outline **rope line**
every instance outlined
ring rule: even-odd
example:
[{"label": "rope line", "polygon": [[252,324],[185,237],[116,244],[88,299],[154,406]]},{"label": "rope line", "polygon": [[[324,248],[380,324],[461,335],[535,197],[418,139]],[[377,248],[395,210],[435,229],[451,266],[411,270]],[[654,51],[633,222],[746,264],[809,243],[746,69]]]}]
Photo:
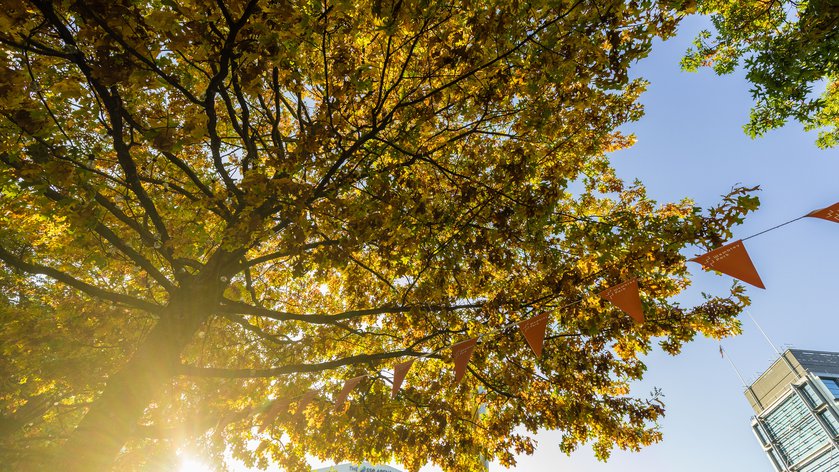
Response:
[{"label": "rope line", "polygon": [[[530,317],[517,321],[513,321],[494,329],[463,340],[465,341],[471,339],[483,340],[494,335],[500,334],[516,326],[530,318]],[[812,215],[809,213],[740,239],[740,241],[745,241],[762,235],[778,229]],[[414,356],[415,360],[425,360],[439,354],[443,351],[450,348],[455,344],[441,346],[431,351]],[[561,311],[583,302],[587,296],[594,295],[589,292],[574,300],[554,308],[554,311]],[[282,398],[289,403],[304,397],[315,389],[311,389],[303,393],[292,397],[286,396]],[[678,261],[678,262],[665,266],[664,269],[669,269],[679,265],[686,265],[686,261]],[[363,377],[373,377],[373,374],[364,374]],[[381,371],[376,373],[376,377],[381,377]],[[560,335],[567,335],[571,333],[560,333]],[[721,353],[723,348],[720,346]]]}]

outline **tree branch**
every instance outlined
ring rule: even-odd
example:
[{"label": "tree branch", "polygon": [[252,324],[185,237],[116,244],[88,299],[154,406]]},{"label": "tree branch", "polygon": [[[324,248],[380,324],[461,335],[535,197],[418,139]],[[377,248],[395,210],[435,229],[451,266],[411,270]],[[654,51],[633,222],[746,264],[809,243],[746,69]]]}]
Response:
[{"label": "tree branch", "polygon": [[[101,236],[110,243],[152,277],[156,281],[168,292],[172,293],[175,287],[171,281],[164,275],[147,259],[123,240],[106,225],[97,221],[93,228],[95,232]],[[65,197],[58,192],[47,190],[46,195],[55,201],[74,201],[68,197]]]},{"label": "tree branch", "polygon": [[159,312],[160,306],[152,303],[123,294],[111,292],[89,284],[65,273],[53,268],[38,264],[32,263],[28,263],[24,261],[4,248],[0,246],[0,259],[10,266],[34,275],[45,275],[57,281],[74,288],[86,294],[96,298],[130,306],[155,314]]},{"label": "tree branch", "polygon": [[580,4],[584,3],[583,0],[578,0],[565,12],[559,15],[551,21],[548,21],[533,30],[522,40],[514,46],[491,60],[473,68],[468,71],[414,99],[407,101],[402,101],[395,106],[395,109],[407,107],[420,103],[448,88],[453,86],[515,53],[540,33],[549,27],[563,19],[577,8]]},{"label": "tree branch", "polygon": [[96,79],[85,59],[68,27],[55,12],[51,2],[37,1],[36,5],[44,16],[56,30],[63,41],[78,52],[72,55],[72,60],[85,76],[101,99],[110,118],[112,128],[111,133],[114,149],[119,163],[125,175],[128,186],[135,195],[138,201],[150,218],[163,242],[169,239],[168,231],[153,202],[142,186],[137,171],[136,164],[131,156],[129,147],[124,140],[123,133],[123,114],[127,114],[116,88],[109,89]]},{"label": "tree branch", "polygon": [[179,83],[177,78],[165,73],[153,60],[148,58],[132,47],[118,34],[109,26],[105,20],[98,15],[83,2],[79,2],[75,5],[83,10],[85,14],[90,16],[100,27],[126,51],[147,66],[164,81],[179,91],[191,102],[201,105],[201,100]]},{"label": "tree branch", "polygon": [[258,307],[242,302],[224,299],[220,308],[223,313],[242,314],[264,317],[281,321],[301,321],[313,324],[333,324],[339,321],[360,317],[384,314],[390,314],[407,313],[413,310],[424,312],[454,311],[468,309],[477,309],[482,307],[483,303],[455,305],[414,305],[387,307],[382,307],[370,309],[352,310],[334,314],[301,314],[284,312]]},{"label": "tree branch", "polygon": [[235,378],[252,378],[271,377],[290,374],[319,372],[329,370],[348,365],[359,364],[408,356],[422,358],[432,357],[437,358],[442,357],[432,353],[419,352],[408,349],[375,354],[361,354],[324,362],[311,364],[294,364],[278,367],[262,369],[233,369],[201,367],[181,365],[178,370],[181,375],[197,377]]},{"label": "tree branch", "polygon": [[338,245],[340,241],[330,240],[325,240],[306,244],[294,250],[284,251],[279,251],[263,255],[247,261],[243,261],[243,267],[248,268],[280,258],[296,255],[302,252],[319,247]]},{"label": "tree branch", "polygon": [[[219,69],[214,74],[207,87],[202,105],[208,118],[207,129],[210,136],[210,146],[213,157],[214,166],[230,192],[238,198],[242,198],[243,192],[238,187],[225,168],[221,156],[221,147],[222,141],[217,131],[218,118],[215,108],[215,96],[229,72],[234,53],[233,49],[236,36],[247,20],[255,12],[256,0],[251,0],[246,6],[242,17],[235,23],[228,16],[229,31],[219,56]],[[227,11],[222,7],[222,12]]]}]

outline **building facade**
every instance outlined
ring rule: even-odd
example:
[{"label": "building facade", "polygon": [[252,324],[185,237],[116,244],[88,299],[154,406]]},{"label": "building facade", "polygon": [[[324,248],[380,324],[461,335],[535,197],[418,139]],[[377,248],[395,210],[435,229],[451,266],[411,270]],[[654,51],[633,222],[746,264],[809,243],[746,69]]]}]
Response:
[{"label": "building facade", "polygon": [[755,413],[751,423],[755,435],[776,471],[815,472],[839,471],[839,353],[791,349],[784,352],[777,361],[746,389],[745,394]]},{"label": "building facade", "polygon": [[397,469],[386,465],[372,465],[365,462],[360,464],[352,464],[346,463],[314,470],[313,472],[402,472]]}]

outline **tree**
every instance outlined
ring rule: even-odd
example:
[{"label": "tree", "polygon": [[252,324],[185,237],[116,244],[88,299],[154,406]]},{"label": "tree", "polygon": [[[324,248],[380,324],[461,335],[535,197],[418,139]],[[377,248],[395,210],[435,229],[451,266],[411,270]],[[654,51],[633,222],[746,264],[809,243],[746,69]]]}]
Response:
[{"label": "tree", "polygon": [[[249,464],[277,461],[290,470],[305,470],[305,455],[386,462],[395,454],[411,471],[430,461],[457,471],[477,469],[481,457],[512,463],[514,453],[531,452],[535,443],[523,432],[548,427],[566,432],[560,447],[566,452],[589,440],[603,459],[613,447],[635,449],[659,440],[660,399],[628,396],[628,382],[640,378],[646,366],[636,357],[657,342],[674,354],[698,333],[718,337],[738,332],[736,316],[746,301],[741,286],[689,309],[667,300],[689,285],[682,248],[718,246],[757,201],[738,188],[707,212],[686,201],[657,205],[637,182],[628,186],[615,175],[605,154],[632,144],[616,128],[642,115],[636,100],[645,83],[627,78],[627,67],[647,53],[653,37],[671,35],[679,13],[654,2],[353,2],[51,1],[5,2],[0,22],[0,114],[2,214],[0,237],[3,375],[1,435],[3,462],[22,469],[45,467],[54,459],[70,470],[169,468],[178,451],[193,450],[221,464],[226,450]],[[513,328],[483,339],[461,385],[452,382],[446,346],[545,311],[552,317],[544,356],[537,361]],[[638,325],[594,294],[632,276],[640,277],[648,320]],[[302,411],[283,411],[259,433],[260,413],[271,398],[298,400],[311,388],[321,393]],[[344,380],[361,374],[369,375],[344,411],[334,411],[327,401]],[[400,395],[390,400],[387,370],[412,357],[416,362]],[[486,414],[475,417],[477,404],[486,404]]]},{"label": "tree", "polygon": [[835,0],[773,1],[749,1],[701,0],[690,6],[701,13],[711,15],[715,33],[705,30],[696,38],[694,46],[683,60],[683,66],[690,71],[703,66],[710,66],[719,74],[731,73],[742,63],[753,86],[751,91],[755,104],[745,131],[754,138],[783,125],[791,118],[804,124],[806,130],[820,130],[817,143],[822,148],[835,147],[839,141],[839,5]]}]

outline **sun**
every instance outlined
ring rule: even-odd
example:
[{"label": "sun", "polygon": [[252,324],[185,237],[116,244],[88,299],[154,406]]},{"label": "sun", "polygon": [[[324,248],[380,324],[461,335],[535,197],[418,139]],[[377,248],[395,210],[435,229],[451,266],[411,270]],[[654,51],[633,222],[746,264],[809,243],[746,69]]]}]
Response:
[{"label": "sun", "polygon": [[190,457],[182,457],[180,463],[180,467],[177,472],[212,472],[212,468],[200,461],[194,458]]}]

